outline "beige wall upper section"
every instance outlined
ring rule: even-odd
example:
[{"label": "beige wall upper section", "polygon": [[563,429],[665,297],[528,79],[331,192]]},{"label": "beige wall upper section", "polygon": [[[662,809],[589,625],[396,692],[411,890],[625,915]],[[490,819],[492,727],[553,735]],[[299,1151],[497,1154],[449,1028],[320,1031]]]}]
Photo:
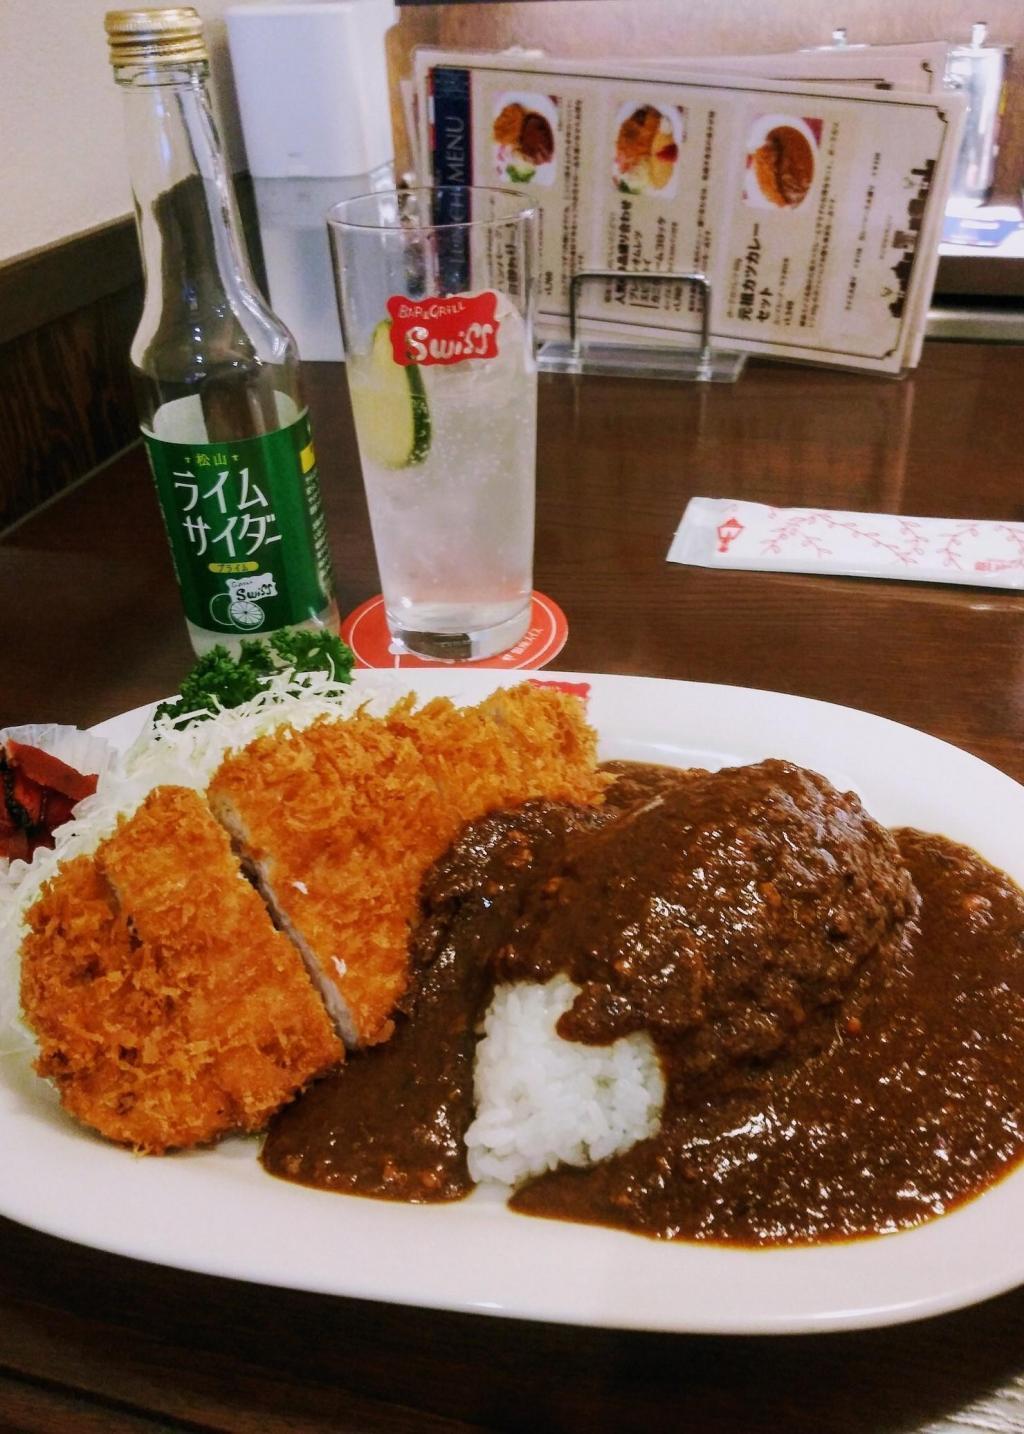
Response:
[{"label": "beige wall upper section", "polygon": [[[0,263],[129,213],[131,202],[123,143],[121,101],[107,57],[103,18],[117,0],[0,0]],[[220,118],[233,164],[241,166],[242,155],[226,59],[222,14],[226,0],[198,0],[198,7],[207,21]]]},{"label": "beige wall upper section", "polygon": [[987,18],[993,42],[1008,43],[1024,31],[1021,0],[988,0],[983,4],[961,0],[561,0],[556,5],[521,0],[517,3],[416,6],[403,12],[403,22],[413,21],[418,14],[432,14],[443,21],[446,39],[478,43],[481,30],[486,30],[496,44],[537,44],[556,54],[603,55],[702,54],[770,51],[830,43],[833,27],[846,26],[850,42],[891,43],[939,39],[968,42],[972,20]]}]

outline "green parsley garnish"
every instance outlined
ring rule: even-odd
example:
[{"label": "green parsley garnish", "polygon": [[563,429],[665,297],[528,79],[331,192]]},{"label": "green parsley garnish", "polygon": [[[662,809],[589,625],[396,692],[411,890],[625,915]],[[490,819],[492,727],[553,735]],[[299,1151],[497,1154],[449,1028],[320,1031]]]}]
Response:
[{"label": "green parsley garnish", "polygon": [[297,674],[308,672],[325,673],[339,682],[350,682],[354,657],[349,647],[335,634],[327,630],[285,629],[264,638],[242,639],[238,656],[234,658],[225,647],[218,645],[199,659],[183,681],[178,698],[158,706],[155,716],[159,718],[206,720],[220,709],[237,707],[262,692],[268,678],[289,668]]}]

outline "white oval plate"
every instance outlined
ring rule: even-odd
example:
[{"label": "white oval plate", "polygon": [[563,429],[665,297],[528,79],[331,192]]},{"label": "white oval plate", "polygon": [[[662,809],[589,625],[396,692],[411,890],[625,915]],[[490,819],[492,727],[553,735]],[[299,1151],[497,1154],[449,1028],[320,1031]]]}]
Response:
[{"label": "white oval plate", "polygon": [[[32,1075],[24,1058],[6,1058],[0,1068],[0,1213],[55,1236],[142,1260],[271,1285],[420,1306],[609,1327],[716,1333],[810,1332],[898,1323],[967,1305],[1024,1282],[1024,1167],[955,1212],[905,1234],[810,1248],[753,1250],[655,1241],[613,1230],[517,1216],[486,1191],[448,1207],[403,1206],[306,1189],[272,1179],[258,1167],[256,1140],[229,1139],[215,1149],[162,1158],[136,1158],[79,1128],[63,1114],[50,1087]],[[842,788],[855,788],[878,820],[938,831],[974,847],[1024,886],[1024,787],[974,757],[922,733],[862,712],[781,694],[653,679],[557,673],[553,679],[591,683],[590,714],[602,738],[602,756],[715,766],[779,756],[816,769]],[[411,674],[366,674],[374,686],[475,701],[513,674],[424,670]],[[124,744],[138,732],[145,713],[135,712],[101,725],[102,734]]]}]

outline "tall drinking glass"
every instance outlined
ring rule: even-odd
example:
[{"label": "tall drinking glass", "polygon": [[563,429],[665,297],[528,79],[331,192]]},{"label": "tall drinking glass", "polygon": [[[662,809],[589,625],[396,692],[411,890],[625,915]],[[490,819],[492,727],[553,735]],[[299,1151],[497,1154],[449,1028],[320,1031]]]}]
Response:
[{"label": "tall drinking glass", "polygon": [[531,612],[536,424],[536,375],[533,347],[536,211],[512,191],[466,187],[382,192],[345,200],[328,213],[352,406],[389,628],[394,639],[412,653],[429,658],[472,659],[491,656],[513,646],[526,631]]}]

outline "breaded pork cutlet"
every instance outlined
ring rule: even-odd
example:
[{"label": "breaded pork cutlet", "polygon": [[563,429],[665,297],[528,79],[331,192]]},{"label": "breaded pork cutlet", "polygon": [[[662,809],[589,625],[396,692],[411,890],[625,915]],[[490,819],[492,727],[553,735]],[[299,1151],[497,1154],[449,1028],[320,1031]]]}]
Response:
[{"label": "breaded pork cutlet", "polygon": [[447,809],[456,813],[459,826],[493,809],[518,804],[532,797],[588,804],[599,800],[610,780],[596,770],[596,734],[586,721],[582,701],[557,689],[523,683],[496,691],[474,708],[457,708],[447,699],[437,699],[415,712],[410,700],[397,705],[389,715],[389,727],[413,741]]},{"label": "breaded pork cutlet", "polygon": [[344,1054],[292,943],[275,929],[259,896],[241,873],[226,836],[198,794],[182,787],[158,787],[97,851],[65,864],[28,913],[29,933],[22,945],[22,1006],[42,1048],[35,1068],[55,1082],[66,1109],[110,1139],[149,1153],[210,1142],[230,1130],[259,1130],[273,1112]]},{"label": "breaded pork cutlet", "polygon": [[596,739],[578,699],[556,691],[524,686],[494,694],[476,708],[459,708],[440,698],[415,711],[412,697],[400,703],[383,719],[361,713],[345,721],[323,719],[302,731],[279,731],[226,758],[210,785],[207,797],[252,869],[280,925],[298,945],[348,1045],[359,1046],[385,1040],[393,1028],[388,1016],[409,981],[408,941],[422,877],[467,821],[538,796],[586,803],[599,800],[606,780],[595,767]]}]

